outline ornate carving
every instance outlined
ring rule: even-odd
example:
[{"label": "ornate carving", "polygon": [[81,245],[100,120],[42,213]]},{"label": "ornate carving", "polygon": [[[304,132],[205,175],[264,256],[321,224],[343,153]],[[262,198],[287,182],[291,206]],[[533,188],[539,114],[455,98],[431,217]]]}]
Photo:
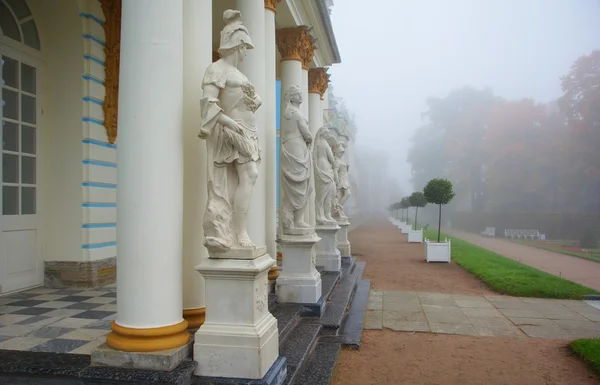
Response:
[{"label": "ornate carving", "polygon": [[319,93],[322,100],[328,87],[328,79],[327,68],[322,67],[320,68],[313,68],[309,69],[308,76],[308,82],[309,93]]},{"label": "ornate carving", "polygon": [[304,53],[305,47],[308,43],[312,44],[312,39],[309,32],[309,28],[306,26],[299,26],[297,27],[293,27],[278,29],[276,31],[276,41],[277,47],[282,57],[282,61],[287,60],[295,60],[303,62]]},{"label": "ornate carving", "polygon": [[308,70],[310,63],[313,59],[316,46],[316,40],[309,34],[307,39],[304,40],[300,53],[302,61],[302,65],[303,69]]},{"label": "ornate carving", "polygon": [[280,0],[264,0],[264,5],[265,9],[268,9],[274,12],[275,14],[277,11],[277,5],[282,1]]},{"label": "ornate carving", "polygon": [[259,312],[263,311],[268,301],[267,293],[268,291],[268,281],[266,280],[265,279],[264,283],[257,283],[255,289],[255,299],[256,307]]},{"label": "ornate carving", "polygon": [[106,20],[104,24],[105,40],[105,98],[103,104],[104,120],[104,124],[107,134],[109,143],[114,144],[116,140],[118,131],[117,123],[118,119],[119,68],[120,56],[121,18],[121,6],[122,0],[101,0],[101,6]]}]

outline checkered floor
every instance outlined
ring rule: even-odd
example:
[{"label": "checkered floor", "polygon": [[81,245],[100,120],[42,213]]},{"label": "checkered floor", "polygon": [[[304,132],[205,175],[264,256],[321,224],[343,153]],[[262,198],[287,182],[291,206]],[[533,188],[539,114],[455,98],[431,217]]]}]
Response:
[{"label": "checkered floor", "polygon": [[83,354],[90,354],[92,349],[104,343],[106,336],[110,331],[110,324],[116,317],[116,284],[89,290],[36,288],[27,291],[0,297],[0,350],[12,350]]}]

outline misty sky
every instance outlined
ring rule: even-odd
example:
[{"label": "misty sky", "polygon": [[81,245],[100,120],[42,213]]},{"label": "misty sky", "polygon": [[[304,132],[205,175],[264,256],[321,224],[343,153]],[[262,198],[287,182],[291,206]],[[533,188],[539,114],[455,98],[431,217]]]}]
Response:
[{"label": "misty sky", "polygon": [[568,72],[574,59],[600,48],[600,0],[380,0],[368,2],[361,0],[335,0],[331,17],[342,60],[342,64],[334,65],[330,71],[336,96],[344,98],[350,110],[355,111],[358,129],[357,144],[387,151],[390,157],[390,176],[396,178],[407,192],[411,191],[408,181],[411,172],[406,157],[413,130],[422,124],[421,113],[425,111],[425,99],[429,96],[445,97],[450,90],[467,85],[478,87],[492,87],[496,95],[509,99],[532,98],[539,102],[548,102],[561,96],[559,77]]}]

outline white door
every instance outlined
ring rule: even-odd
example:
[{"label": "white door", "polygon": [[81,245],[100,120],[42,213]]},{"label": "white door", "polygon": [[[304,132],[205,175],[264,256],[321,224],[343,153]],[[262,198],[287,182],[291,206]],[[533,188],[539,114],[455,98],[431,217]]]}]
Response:
[{"label": "white door", "polygon": [[38,99],[40,75],[35,62],[19,52],[0,43],[2,85],[0,93],[2,102],[1,123],[2,149],[2,167],[0,173],[0,200],[1,204],[0,229],[0,294],[42,284],[43,274],[40,243],[38,210],[39,206],[37,147],[37,132],[41,109],[40,103]]}]

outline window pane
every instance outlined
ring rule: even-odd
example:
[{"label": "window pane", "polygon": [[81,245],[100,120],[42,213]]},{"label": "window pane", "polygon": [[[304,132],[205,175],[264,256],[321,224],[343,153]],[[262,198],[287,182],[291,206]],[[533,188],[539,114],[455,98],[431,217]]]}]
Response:
[{"label": "window pane", "polygon": [[29,46],[37,50],[40,50],[40,43],[38,35],[38,31],[33,19],[30,20],[20,25],[23,33],[24,43]]},{"label": "window pane", "polygon": [[5,121],[2,121],[2,130],[3,150],[18,152],[19,150],[18,141],[19,137],[18,132],[18,124]]},{"label": "window pane", "polygon": [[33,124],[37,123],[36,122],[36,99],[33,97],[25,95],[21,95],[22,101],[21,121]]},{"label": "window pane", "polygon": [[2,199],[3,215],[18,215],[18,202],[19,198],[18,193],[19,188],[14,186],[2,186]]},{"label": "window pane", "polygon": [[21,127],[21,152],[29,154],[36,154],[36,128],[23,125]]},{"label": "window pane", "polygon": [[28,184],[36,184],[36,158],[32,157],[25,156],[21,156],[21,183]]},{"label": "window pane", "polygon": [[8,183],[19,183],[18,177],[19,173],[18,172],[18,155],[7,154],[3,154],[2,173],[3,171],[3,182]]},{"label": "window pane", "polygon": [[6,1],[12,9],[18,19],[21,20],[31,15],[31,13],[27,5],[26,4],[25,0],[6,0]]},{"label": "window pane", "polygon": [[21,90],[32,94],[36,94],[36,69],[21,62]]},{"label": "window pane", "polygon": [[8,87],[18,88],[18,62],[15,60],[5,56],[2,56],[2,75],[3,85],[10,86]]},{"label": "window pane", "polygon": [[30,214],[36,214],[36,188],[32,187],[21,187],[21,215]]},{"label": "window pane", "polygon": [[2,105],[3,117],[11,119],[18,120],[18,93],[7,89],[2,89]]},{"label": "window pane", "polygon": [[0,1],[0,28],[2,29],[2,33],[6,36],[14,40],[21,42],[21,38],[19,30],[17,25],[11,13],[5,5]]}]

